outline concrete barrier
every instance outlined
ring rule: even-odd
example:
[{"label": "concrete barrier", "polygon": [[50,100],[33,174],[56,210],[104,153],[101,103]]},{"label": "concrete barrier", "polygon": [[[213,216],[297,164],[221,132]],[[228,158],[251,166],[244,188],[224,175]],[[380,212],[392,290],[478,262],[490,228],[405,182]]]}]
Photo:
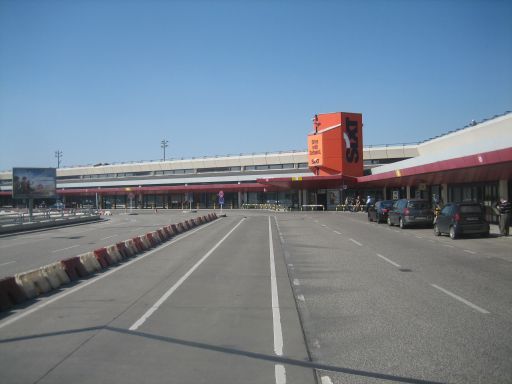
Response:
[{"label": "concrete barrier", "polygon": [[144,246],[145,251],[146,250],[151,248],[152,246],[151,242],[150,241],[147,236],[148,235],[141,235],[143,236],[139,236],[139,238]]},{"label": "concrete barrier", "polygon": [[61,263],[60,262],[56,262],[51,264],[41,267],[43,273],[50,283],[53,289],[58,289],[61,285],[68,284],[70,281],[69,277],[65,271]]},{"label": "concrete barrier", "polygon": [[0,280],[0,312],[8,309],[15,305],[19,304],[27,300],[25,293],[21,287],[16,283],[15,277],[7,277]]},{"label": "concrete barrier", "polygon": [[168,241],[170,239],[170,235],[167,232],[166,233],[164,228],[161,228],[156,231],[162,243]]},{"label": "concrete barrier", "polygon": [[178,234],[182,232],[183,230],[178,227],[179,226],[175,224],[171,224],[171,229],[176,233],[174,234]]},{"label": "concrete barrier", "polygon": [[115,244],[119,252],[123,259],[126,259],[134,255],[128,247],[127,247],[125,242],[119,242]]},{"label": "concrete barrier", "polygon": [[184,229],[184,231],[187,231],[191,229],[191,228],[187,221],[186,220],[183,222],[178,224],[178,226],[181,225]]},{"label": "concrete barrier", "polygon": [[169,240],[171,239],[173,235],[172,230],[169,225],[162,228],[162,229],[165,235],[167,240]]},{"label": "concrete barrier", "polygon": [[126,249],[129,251],[131,258],[139,253],[139,251],[133,239],[129,239],[124,242]]},{"label": "concrete barrier", "polygon": [[107,252],[106,248],[100,248],[93,251],[96,258],[99,263],[103,269],[108,267],[114,264],[114,262],[110,256]]},{"label": "concrete barrier", "polygon": [[161,243],[159,238],[155,234],[155,232],[151,232],[153,233],[147,233],[145,236],[146,240],[149,242],[150,246],[151,247],[155,247],[159,245]]},{"label": "concrete barrier", "polygon": [[124,259],[118,250],[117,246],[115,244],[106,247],[106,250],[111,259],[113,260],[114,264],[116,264],[122,261]]},{"label": "concrete barrier", "polygon": [[97,272],[102,270],[102,267],[98,260],[93,252],[87,252],[76,257],[79,257],[81,263],[82,263],[89,274],[93,274]]},{"label": "concrete barrier", "polygon": [[70,257],[72,258],[65,259],[60,261],[66,273],[71,281],[75,281],[81,278],[87,277],[89,275],[83,264],[79,261],[81,260],[77,257]]},{"label": "concrete barrier", "polygon": [[138,253],[144,252],[147,249],[143,242],[142,241],[139,237],[136,237],[132,239],[132,240],[137,250],[137,254]]},{"label": "concrete barrier", "polygon": [[187,221],[189,225],[189,226],[191,229],[197,226],[196,225],[196,224],[194,220],[195,219],[191,219]]},{"label": "concrete barrier", "polygon": [[22,288],[26,295],[28,299],[34,298],[42,294],[50,292],[52,290],[52,286],[48,280],[44,275],[41,269],[36,269],[25,272],[16,274],[15,279],[16,283]]}]

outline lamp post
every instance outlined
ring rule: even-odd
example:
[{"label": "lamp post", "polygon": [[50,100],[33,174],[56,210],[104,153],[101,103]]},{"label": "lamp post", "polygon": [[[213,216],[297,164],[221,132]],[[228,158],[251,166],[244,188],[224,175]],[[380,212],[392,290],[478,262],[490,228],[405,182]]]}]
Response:
[{"label": "lamp post", "polygon": [[60,168],[61,156],[62,158],[63,152],[59,150],[58,150],[56,151],[55,152],[55,157],[56,157],[58,162],[57,164],[57,168]]},{"label": "lamp post", "polygon": [[166,158],[166,149],[168,146],[168,141],[164,139],[161,142],[161,148],[163,148],[163,159],[165,162]]}]

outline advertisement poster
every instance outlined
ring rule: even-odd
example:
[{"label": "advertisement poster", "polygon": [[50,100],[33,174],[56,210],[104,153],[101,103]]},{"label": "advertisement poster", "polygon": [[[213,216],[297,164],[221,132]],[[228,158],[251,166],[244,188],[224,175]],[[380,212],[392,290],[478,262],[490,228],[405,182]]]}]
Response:
[{"label": "advertisement poster", "polygon": [[13,168],[13,199],[51,198],[56,196],[56,168]]}]

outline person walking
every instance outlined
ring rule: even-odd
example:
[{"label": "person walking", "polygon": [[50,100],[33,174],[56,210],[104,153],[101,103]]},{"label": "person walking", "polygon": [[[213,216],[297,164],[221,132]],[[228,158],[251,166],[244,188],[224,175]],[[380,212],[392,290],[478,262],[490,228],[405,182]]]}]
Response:
[{"label": "person walking", "polygon": [[499,222],[500,234],[503,236],[509,236],[509,230],[511,218],[512,210],[512,206],[511,202],[504,198],[502,198],[496,205],[496,210],[499,215]]}]

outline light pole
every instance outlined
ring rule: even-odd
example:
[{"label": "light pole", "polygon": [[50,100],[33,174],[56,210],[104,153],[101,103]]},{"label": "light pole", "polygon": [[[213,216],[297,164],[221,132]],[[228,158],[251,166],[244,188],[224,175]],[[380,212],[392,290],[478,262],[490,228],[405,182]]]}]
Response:
[{"label": "light pole", "polygon": [[56,157],[58,162],[57,164],[57,168],[60,168],[60,164],[61,158],[63,154],[63,152],[59,150],[58,150],[56,151],[55,152],[55,157]]},{"label": "light pole", "polygon": [[168,146],[168,141],[164,139],[161,142],[161,148],[163,148],[163,159],[165,162],[166,158],[166,149]]}]

